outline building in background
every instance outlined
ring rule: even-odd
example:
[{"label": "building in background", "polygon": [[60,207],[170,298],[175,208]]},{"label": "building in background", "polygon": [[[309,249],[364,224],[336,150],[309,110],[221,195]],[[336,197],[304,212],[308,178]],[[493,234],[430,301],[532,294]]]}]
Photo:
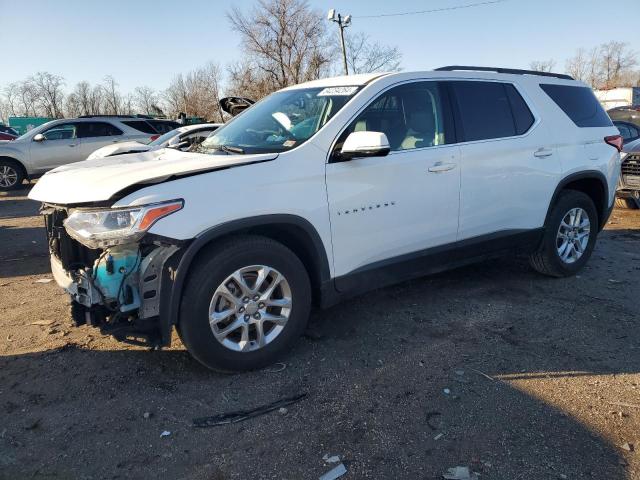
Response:
[{"label": "building in background", "polygon": [[617,107],[622,107],[634,105],[640,105],[640,87],[620,87],[607,90],[594,90],[595,95],[606,110],[607,110]]},{"label": "building in background", "polygon": [[12,127],[15,130],[21,135],[25,134],[28,131],[49,121],[54,120],[54,118],[42,117],[11,117],[11,115],[8,119],[8,126]]}]

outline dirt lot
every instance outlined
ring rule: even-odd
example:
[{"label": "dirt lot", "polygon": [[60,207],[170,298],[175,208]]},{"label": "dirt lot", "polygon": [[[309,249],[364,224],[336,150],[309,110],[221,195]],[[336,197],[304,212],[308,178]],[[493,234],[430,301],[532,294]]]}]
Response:
[{"label": "dirt lot", "polygon": [[[438,479],[449,467],[468,466],[484,479],[640,479],[640,211],[615,211],[587,268],[578,277],[558,280],[536,275],[520,257],[496,260],[373,292],[315,315],[308,333],[280,366],[252,373],[224,376],[207,371],[189,357],[177,339],[171,349],[154,352],[121,344],[88,327],[71,328],[64,295],[54,283],[38,283],[50,278],[44,231],[35,205],[21,193],[0,197],[0,478],[87,479],[129,478],[224,479],[315,479],[336,465],[323,461],[323,455],[339,455],[349,473],[343,478]],[[193,418],[252,408],[305,391],[309,395],[283,414],[277,411],[236,424],[197,429],[192,426]]]}]

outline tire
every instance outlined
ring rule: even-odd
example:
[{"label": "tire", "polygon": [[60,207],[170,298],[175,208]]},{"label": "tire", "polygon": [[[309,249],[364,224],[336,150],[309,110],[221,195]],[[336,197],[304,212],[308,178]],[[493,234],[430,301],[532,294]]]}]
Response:
[{"label": "tire", "polygon": [[[177,331],[183,343],[191,355],[206,367],[221,372],[243,371],[257,369],[273,363],[284,354],[303,333],[309,316],[311,301],[311,287],[307,272],[301,261],[291,250],[279,243],[264,237],[247,235],[229,239],[215,245],[195,260],[197,264],[188,277],[183,293]],[[257,279],[253,285],[254,268],[260,268],[267,273],[263,283],[267,285],[266,292],[274,284],[278,274],[285,278],[275,288],[271,297],[254,301],[254,294],[263,296],[267,293],[246,294],[240,285],[231,275],[240,273],[245,286],[256,287]],[[263,302],[287,304],[286,298],[290,299],[290,308],[264,306]],[[211,314],[226,318],[213,326],[208,323]],[[264,346],[259,346],[258,323],[262,325]],[[288,319],[281,325],[267,321],[267,317],[281,320],[288,315]],[[228,336],[219,340],[227,327],[232,328],[234,323],[239,326],[232,329]],[[213,333],[217,328],[218,339]],[[227,317],[229,310],[235,312]],[[249,294],[253,297],[246,303]],[[238,352],[237,348],[246,348]]]},{"label": "tire", "polygon": [[638,205],[635,200],[628,198],[620,198],[616,197],[615,200],[615,206],[619,208],[626,209],[639,209]]},{"label": "tire", "polygon": [[[555,204],[552,208],[545,225],[545,232],[541,243],[537,250],[529,256],[531,266],[537,271],[548,276],[559,277],[566,277],[576,274],[586,263],[590,257],[596,242],[598,230],[598,216],[593,202],[590,197],[580,191],[566,190],[561,192]],[[579,240],[585,229],[579,229],[580,233],[572,232],[562,238],[560,230],[561,224],[573,210],[575,211],[580,208],[581,212],[580,222],[584,223],[584,214],[588,215],[589,227],[589,233],[585,243]],[[565,255],[571,253],[565,261],[561,256],[560,251]],[[567,249],[562,250],[565,240],[568,244]],[[582,247],[582,253],[578,256],[578,251]]]},{"label": "tire", "polygon": [[20,188],[26,175],[22,166],[18,162],[7,159],[0,159],[0,191],[8,191]]}]

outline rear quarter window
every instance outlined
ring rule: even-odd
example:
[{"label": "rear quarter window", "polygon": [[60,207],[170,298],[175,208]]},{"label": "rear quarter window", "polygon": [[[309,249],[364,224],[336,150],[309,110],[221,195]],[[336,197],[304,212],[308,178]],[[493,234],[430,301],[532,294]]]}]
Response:
[{"label": "rear quarter window", "polygon": [[587,87],[547,84],[539,84],[542,89],[563,111],[577,126],[582,128],[591,127],[608,127],[613,125],[611,120],[596,98],[591,89]]},{"label": "rear quarter window", "polygon": [[148,122],[153,126],[158,133],[163,134],[173,130],[176,128],[181,127],[182,125],[174,122],[166,121],[159,121],[149,120]]}]

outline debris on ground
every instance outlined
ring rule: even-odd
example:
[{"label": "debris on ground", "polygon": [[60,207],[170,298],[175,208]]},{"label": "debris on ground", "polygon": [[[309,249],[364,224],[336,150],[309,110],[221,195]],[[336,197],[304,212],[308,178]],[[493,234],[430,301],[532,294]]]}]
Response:
[{"label": "debris on ground", "polygon": [[622,449],[629,452],[633,452],[634,450],[634,445],[630,443],[627,442],[622,445],[621,446]]},{"label": "debris on ground", "polygon": [[478,480],[479,476],[475,473],[470,471],[468,467],[457,466],[449,469],[447,473],[443,474],[443,478],[447,480]]},{"label": "debris on ground", "polygon": [[446,388],[444,389],[443,390],[444,394],[449,395],[451,393],[450,389]]},{"label": "debris on ground", "polygon": [[193,419],[193,426],[200,428],[224,425],[235,423],[269,413],[275,410],[279,410],[284,407],[291,405],[303,399],[307,396],[306,392],[300,394],[282,399],[250,410],[242,410],[206,417],[202,417]]},{"label": "debris on ground", "polygon": [[143,414],[143,418],[148,419],[151,417],[151,413],[149,412],[144,412]]},{"label": "debris on ground", "polygon": [[274,365],[270,368],[264,369],[265,372],[270,373],[277,373],[281,372],[287,368],[287,364],[280,362],[277,363],[273,364]]},{"label": "debris on ground", "polygon": [[286,415],[288,413],[288,409],[284,407],[280,407],[282,408],[279,408],[278,413],[282,415]]},{"label": "debris on ground", "polygon": [[326,453],[323,457],[323,461],[326,463],[336,463],[340,462],[340,458],[338,455],[330,456],[327,454]]},{"label": "debris on ground", "polygon": [[344,464],[341,463],[335,467],[331,470],[327,472],[320,477],[319,476],[319,480],[333,480],[338,478],[344,475],[347,471],[346,466],[345,468]]},{"label": "debris on ground", "polygon": [[445,435],[442,433],[440,433],[435,436],[434,435],[434,440],[436,440],[436,441],[443,437]]},{"label": "debris on ground", "polygon": [[430,423],[432,418],[436,417],[441,415],[441,413],[437,411],[431,411],[426,413],[426,422],[425,422],[430,429],[436,431],[438,428]]},{"label": "debris on ground", "polygon": [[166,430],[164,431],[160,434],[161,439],[163,437],[170,436],[171,434],[171,432]]},{"label": "debris on ground", "polygon": [[50,278],[43,278],[35,281],[35,283],[40,283],[44,284],[49,283],[53,280]]},{"label": "debris on ground", "polygon": [[38,320],[40,321],[35,321],[30,323],[30,325],[45,326],[47,326],[52,324],[56,321],[54,320]]}]

